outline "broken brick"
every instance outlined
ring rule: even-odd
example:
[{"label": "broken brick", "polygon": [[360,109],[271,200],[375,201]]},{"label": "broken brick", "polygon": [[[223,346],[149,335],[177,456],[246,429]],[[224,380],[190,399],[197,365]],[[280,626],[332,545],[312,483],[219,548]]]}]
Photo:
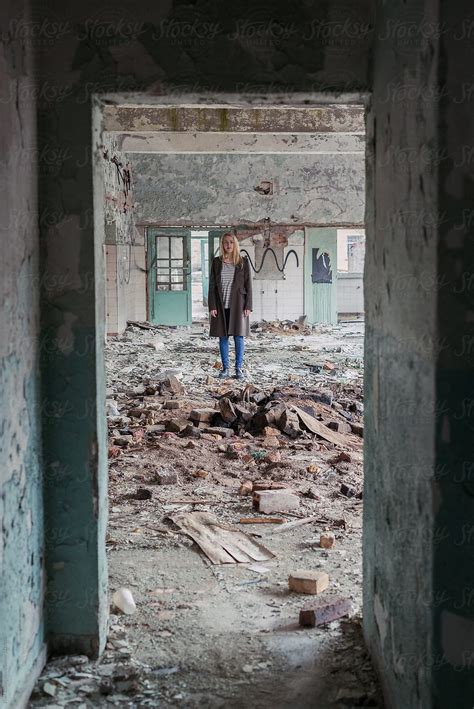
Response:
[{"label": "broken brick", "polygon": [[313,595],[323,592],[329,586],[329,575],[323,571],[300,570],[302,571],[297,571],[290,575],[288,580],[289,590],[298,593]]},{"label": "broken brick", "polygon": [[186,427],[182,432],[183,436],[191,436],[195,438],[200,438],[201,434],[200,430],[191,423],[188,423]]},{"label": "broken brick", "polygon": [[336,464],[342,462],[348,462],[350,463],[352,459],[349,453],[341,451],[337,455],[332,457],[328,462],[332,464]]},{"label": "broken brick", "polygon": [[215,434],[225,438],[229,438],[233,436],[235,432],[231,428],[221,427],[206,427],[202,430],[206,433]]},{"label": "broken brick", "polygon": [[276,423],[279,429],[284,433],[292,438],[296,438],[301,432],[299,423],[299,419],[296,413],[285,408]]},{"label": "broken brick", "polygon": [[208,471],[201,469],[200,469],[193,472],[193,476],[196,477],[200,478],[204,478],[208,477],[209,473]]},{"label": "broken brick", "polygon": [[331,429],[340,433],[351,433],[351,425],[345,421],[329,421],[326,425]]},{"label": "broken brick", "polygon": [[241,485],[239,490],[239,494],[243,496],[252,494],[253,490],[253,483],[250,481],[244,481]]},{"label": "broken brick", "polygon": [[287,485],[283,483],[272,481],[259,480],[253,482],[253,492],[264,490],[279,490],[288,489]]},{"label": "broken brick", "polygon": [[212,421],[217,412],[213,409],[207,408],[201,409],[193,409],[188,417],[193,421],[200,423],[208,423]]},{"label": "broken brick", "polygon": [[171,410],[180,409],[181,407],[181,402],[177,400],[172,400],[172,399],[164,402],[164,409]]},{"label": "broken brick", "polygon": [[323,367],[324,369],[328,371],[332,371],[335,370],[336,366],[335,364],[329,361],[325,361]]},{"label": "broken brick", "polygon": [[135,418],[139,418],[143,415],[147,415],[149,413],[149,409],[141,407],[136,407],[138,408],[131,408],[128,412],[128,416]]},{"label": "broken brick", "polygon": [[353,433],[360,436],[361,437],[363,437],[364,429],[364,428],[363,424],[353,423],[351,423],[350,425]]},{"label": "broken brick", "polygon": [[176,394],[184,394],[184,388],[182,384],[177,377],[173,375],[169,375],[159,384],[160,388],[160,393],[163,394],[169,392]]},{"label": "broken brick", "polygon": [[340,492],[347,497],[354,497],[358,494],[357,493],[356,489],[343,483],[344,484],[341,484]]},{"label": "broken brick", "polygon": [[299,508],[299,499],[296,494],[289,490],[261,490],[263,491],[254,492],[253,499],[253,505],[260,513],[269,514],[276,512],[286,512]]},{"label": "broken brick", "polygon": [[166,429],[168,432],[181,433],[185,431],[188,425],[188,421],[177,419],[170,419],[166,424]]},{"label": "broken brick", "polygon": [[223,397],[219,402],[219,406],[220,414],[225,423],[232,423],[237,419],[237,414],[234,406],[228,397]]},{"label": "broken brick", "polygon": [[268,436],[263,440],[262,445],[266,448],[278,448],[280,444],[278,438],[275,436]]},{"label": "broken brick", "polygon": [[316,601],[303,607],[300,611],[299,616],[299,624],[304,627],[313,627],[323,625],[348,615],[352,612],[352,604],[350,600],[342,597],[335,597],[331,599]]},{"label": "broken brick", "polygon": [[139,489],[138,487],[135,495],[134,498],[138,500],[147,500],[152,498],[152,493],[149,489],[140,487]]},{"label": "broken brick", "polygon": [[323,548],[328,549],[333,547],[335,543],[335,537],[334,533],[330,532],[323,532],[320,536],[320,547]]},{"label": "broken brick", "polygon": [[115,445],[122,446],[126,446],[132,443],[133,443],[133,436],[131,435],[124,435],[116,437],[115,436],[114,443]]},{"label": "broken brick", "polygon": [[177,484],[178,480],[177,472],[172,471],[161,471],[155,473],[155,479],[158,485],[170,485]]},{"label": "broken brick", "polygon": [[262,432],[265,437],[274,437],[280,435],[280,431],[277,429],[273,427],[269,426],[265,426]]}]

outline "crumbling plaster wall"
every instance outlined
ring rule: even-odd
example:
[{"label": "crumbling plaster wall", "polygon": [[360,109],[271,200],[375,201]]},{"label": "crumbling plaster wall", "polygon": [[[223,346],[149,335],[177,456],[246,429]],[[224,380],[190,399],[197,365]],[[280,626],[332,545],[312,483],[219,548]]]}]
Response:
[{"label": "crumbling plaster wall", "polygon": [[[333,154],[307,155],[261,154],[195,155],[134,154],[130,156],[133,164],[137,210],[137,218],[140,223],[179,225],[222,225],[258,222],[269,217],[274,224],[299,224],[308,223],[362,225],[364,218],[365,172],[363,147],[359,154]],[[274,194],[264,196],[255,189],[263,181],[272,181]],[[351,141],[352,136],[347,136],[347,142]]]},{"label": "crumbling plaster wall", "polygon": [[1,303],[0,322],[0,660],[0,705],[17,709],[25,702],[45,658],[43,604],[45,591],[41,443],[41,411],[39,369],[40,331],[39,294],[37,179],[38,156],[35,123],[35,96],[31,90],[32,50],[28,37],[15,22],[19,12],[28,18],[28,4],[11,1],[2,6],[0,41],[0,123],[2,128],[0,140],[0,231],[1,237],[0,276]]}]

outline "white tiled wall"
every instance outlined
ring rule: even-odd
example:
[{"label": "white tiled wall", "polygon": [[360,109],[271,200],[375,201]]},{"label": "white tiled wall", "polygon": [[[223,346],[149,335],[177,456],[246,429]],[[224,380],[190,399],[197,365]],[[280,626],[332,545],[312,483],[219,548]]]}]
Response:
[{"label": "white tiled wall", "polygon": [[146,320],[146,273],[139,268],[145,268],[145,250],[143,245],[129,247],[128,245],[106,245],[106,297],[107,333],[111,334],[123,332],[128,320],[135,320],[142,321]]},{"label": "white tiled wall", "polygon": [[[296,259],[292,254],[289,258],[285,270],[285,280],[261,280],[253,278],[253,312],[252,321],[267,320],[294,320],[304,314],[303,294],[304,246],[300,245],[290,245],[284,249],[284,258],[292,248],[297,253],[299,261],[299,268],[296,264]],[[244,246],[255,264],[254,247]]]},{"label": "white tiled wall", "polygon": [[337,307],[338,313],[364,313],[363,277],[363,274],[347,273],[338,273],[337,296]]}]

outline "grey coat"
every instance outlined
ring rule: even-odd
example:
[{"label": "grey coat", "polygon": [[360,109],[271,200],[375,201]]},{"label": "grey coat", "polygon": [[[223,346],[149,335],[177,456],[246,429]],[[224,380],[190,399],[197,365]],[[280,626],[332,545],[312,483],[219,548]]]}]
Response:
[{"label": "grey coat", "polygon": [[247,258],[243,257],[243,268],[236,267],[231,293],[229,327],[227,331],[224,313],[221,279],[222,261],[220,257],[214,257],[210,268],[208,302],[209,311],[217,309],[217,317],[210,316],[210,337],[218,337],[231,335],[236,336],[248,336],[250,332],[249,317],[244,317],[244,309],[252,310],[252,285],[249,262]]}]

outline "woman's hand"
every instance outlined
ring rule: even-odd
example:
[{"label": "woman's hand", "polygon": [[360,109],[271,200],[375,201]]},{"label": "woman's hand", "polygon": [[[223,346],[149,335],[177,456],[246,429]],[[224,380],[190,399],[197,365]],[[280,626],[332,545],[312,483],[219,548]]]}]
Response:
[{"label": "woman's hand", "polygon": [[214,309],[210,311],[211,318],[212,317],[217,317],[217,309]]},{"label": "woman's hand", "polygon": [[244,309],[244,317],[249,317],[249,316],[251,312],[252,311],[248,309]]}]

